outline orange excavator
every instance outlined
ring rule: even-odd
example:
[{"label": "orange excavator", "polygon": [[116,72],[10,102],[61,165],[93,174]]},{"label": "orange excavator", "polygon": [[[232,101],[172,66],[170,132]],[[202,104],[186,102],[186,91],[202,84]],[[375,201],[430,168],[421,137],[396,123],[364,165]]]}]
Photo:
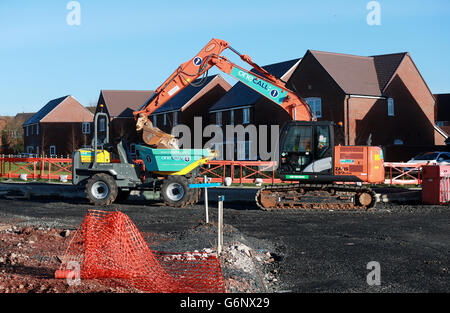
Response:
[{"label": "orange excavator", "polygon": [[[154,127],[148,117],[153,112],[190,84],[202,77],[206,77],[208,72],[213,66],[230,75],[283,108],[288,112],[292,120],[283,126],[279,140],[279,163],[278,171],[281,179],[289,184],[265,186],[256,193],[256,203],[263,210],[280,209],[368,209],[376,204],[375,194],[366,184],[384,182],[383,154],[379,147],[359,146],[342,146],[334,144],[333,122],[317,121],[306,101],[286,87],[286,83],[253,62],[250,57],[232,48],[228,42],[213,38],[195,57],[180,65],[168,79],[156,90],[154,95],[133,113],[136,119],[136,130],[141,132],[145,143],[154,148],[178,149],[176,138]],[[233,63],[221,54],[225,49],[230,49],[254,69],[249,71]]]}]

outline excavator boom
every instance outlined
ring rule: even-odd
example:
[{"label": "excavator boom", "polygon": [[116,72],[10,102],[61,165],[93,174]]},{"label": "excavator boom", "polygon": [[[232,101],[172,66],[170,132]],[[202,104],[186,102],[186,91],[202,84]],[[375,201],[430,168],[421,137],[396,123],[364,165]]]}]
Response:
[{"label": "excavator boom", "polygon": [[[228,42],[218,39],[212,39],[197,55],[188,61],[180,65],[160,87],[156,89],[155,94],[141,106],[138,110],[133,113],[136,119],[136,131],[142,131],[142,136],[145,143],[156,148],[177,149],[178,147],[176,138],[170,135],[153,126],[148,116],[186,87],[202,76],[206,76],[209,69],[215,66],[225,73],[230,75],[267,98],[281,106],[289,113],[293,120],[298,120],[309,121],[314,118],[307,103],[297,96],[292,91],[285,87],[285,83],[253,62],[249,56],[241,54],[230,46]],[[233,63],[223,56],[221,56],[222,52],[228,48],[239,56],[241,59],[253,67],[256,72],[251,72]]]}]

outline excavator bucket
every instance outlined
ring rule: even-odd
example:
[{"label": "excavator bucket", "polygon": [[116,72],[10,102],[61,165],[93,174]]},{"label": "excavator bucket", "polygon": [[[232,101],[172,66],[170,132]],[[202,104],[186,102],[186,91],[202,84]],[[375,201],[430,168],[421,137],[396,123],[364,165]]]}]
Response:
[{"label": "excavator bucket", "polygon": [[142,137],[144,142],[150,146],[155,147],[158,149],[179,149],[177,139],[173,136],[162,131],[158,128],[153,126],[149,120],[142,128]]},{"label": "excavator bucket", "polygon": [[173,136],[164,132],[158,128],[153,126],[152,122],[144,115],[140,115],[137,124],[136,131],[142,131],[142,137],[144,142],[148,145],[155,148],[160,149],[179,149],[178,140]]}]

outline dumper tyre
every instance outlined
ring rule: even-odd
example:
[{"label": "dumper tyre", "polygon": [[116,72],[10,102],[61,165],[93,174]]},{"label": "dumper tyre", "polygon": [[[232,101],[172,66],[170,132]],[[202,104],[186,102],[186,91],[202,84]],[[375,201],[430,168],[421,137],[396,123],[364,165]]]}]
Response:
[{"label": "dumper tyre", "polygon": [[[200,199],[201,195],[201,188],[191,188],[189,189],[190,195],[189,205],[193,205],[197,204]],[[194,178],[190,178],[188,181],[189,184],[194,184],[198,181]]]},{"label": "dumper tyre", "polygon": [[86,193],[87,197],[91,203],[97,206],[106,206],[112,204],[116,199],[118,195],[119,191],[116,183],[113,177],[107,174],[101,173],[96,174],[89,179],[86,185]]},{"label": "dumper tyre", "polygon": [[168,176],[164,181],[161,187],[161,196],[165,204],[165,205],[173,207],[183,207],[191,204],[192,198],[192,193],[189,187],[189,182],[187,178],[183,176],[174,175],[172,176]]}]

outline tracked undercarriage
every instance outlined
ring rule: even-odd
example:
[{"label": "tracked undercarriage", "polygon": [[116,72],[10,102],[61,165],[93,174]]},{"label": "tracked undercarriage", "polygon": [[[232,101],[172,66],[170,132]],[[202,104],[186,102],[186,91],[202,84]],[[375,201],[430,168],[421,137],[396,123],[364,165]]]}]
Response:
[{"label": "tracked undercarriage", "polygon": [[306,210],[310,209],[331,210],[367,210],[373,207],[376,202],[375,192],[368,187],[339,184],[291,184],[282,186],[268,186],[258,190],[255,199],[258,206],[263,210],[276,210],[291,209]]}]

